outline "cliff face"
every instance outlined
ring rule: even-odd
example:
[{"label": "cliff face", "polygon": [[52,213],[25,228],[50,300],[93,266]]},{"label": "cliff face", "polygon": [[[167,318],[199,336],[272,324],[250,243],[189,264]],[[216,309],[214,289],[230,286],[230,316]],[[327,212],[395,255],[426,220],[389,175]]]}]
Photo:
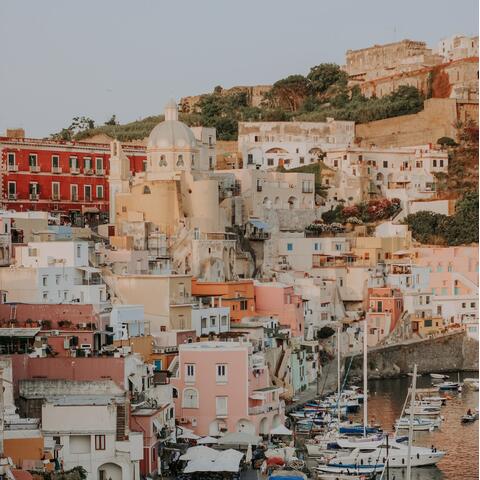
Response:
[{"label": "cliff face", "polygon": [[[407,374],[413,371],[413,365],[417,363],[418,373],[423,374],[433,372],[446,372],[460,370],[468,371],[478,370],[479,366],[478,356],[479,352],[479,342],[467,336],[466,332],[460,332],[440,337],[408,343],[407,342],[396,345],[391,345],[370,350],[368,356],[369,378],[388,378]],[[362,376],[362,357],[357,355],[352,365],[352,376]]]}]

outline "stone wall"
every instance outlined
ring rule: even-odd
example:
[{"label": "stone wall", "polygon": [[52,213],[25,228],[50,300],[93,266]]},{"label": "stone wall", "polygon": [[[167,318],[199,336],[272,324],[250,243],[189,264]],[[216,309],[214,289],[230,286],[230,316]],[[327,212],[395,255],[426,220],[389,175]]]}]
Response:
[{"label": "stone wall", "polygon": [[438,139],[444,136],[456,139],[456,130],[453,125],[457,119],[457,103],[455,99],[429,99],[424,102],[424,110],[416,114],[402,116],[356,125],[356,136],[360,141],[361,146],[375,145],[381,147],[393,146],[395,147],[424,145],[430,143],[436,143]]},{"label": "stone wall", "polygon": [[[370,349],[368,356],[369,378],[387,378],[406,374],[412,371],[415,362],[420,374],[435,372],[446,372],[460,370],[470,371],[479,369],[478,355],[479,351],[477,341],[467,336],[466,332],[459,332],[436,338]],[[352,366],[352,375],[360,377],[362,368],[362,357],[357,355]]]}]

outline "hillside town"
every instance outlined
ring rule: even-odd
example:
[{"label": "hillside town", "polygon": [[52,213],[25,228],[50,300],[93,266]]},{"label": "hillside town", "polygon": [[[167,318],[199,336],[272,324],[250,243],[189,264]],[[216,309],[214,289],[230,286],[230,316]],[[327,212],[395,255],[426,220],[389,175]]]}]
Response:
[{"label": "hillside town", "polygon": [[[305,407],[333,392],[337,406],[319,407],[335,418],[346,400],[345,386],[372,379],[407,376],[415,366],[420,373],[478,370],[479,311],[478,288],[478,216],[476,239],[463,233],[472,200],[478,209],[478,190],[449,191],[458,155],[469,148],[478,149],[478,38],[459,35],[441,40],[433,49],[422,41],[405,40],[346,52],[343,70],[348,77],[348,88],[379,100],[403,87],[416,87],[425,98],[421,112],[362,123],[329,117],[322,121],[239,121],[237,140],[218,140],[215,126],[188,126],[179,115],[196,109],[201,96],[170,100],[164,107],[164,117],[145,138],[128,141],[102,134],[80,139],[32,138],[21,128],[8,129],[0,139],[0,465],[11,479],[59,479],[132,480],[162,478],[264,478],[272,469],[264,450],[315,479],[309,456],[322,442],[309,443],[317,426]],[[272,86],[242,87],[253,107],[260,105]],[[201,462],[223,477],[181,476],[206,471]],[[443,222],[436,232],[419,224],[426,218]],[[365,408],[361,432],[376,420]],[[258,477],[235,476],[251,465]],[[72,477],[53,476],[59,471]]]}]

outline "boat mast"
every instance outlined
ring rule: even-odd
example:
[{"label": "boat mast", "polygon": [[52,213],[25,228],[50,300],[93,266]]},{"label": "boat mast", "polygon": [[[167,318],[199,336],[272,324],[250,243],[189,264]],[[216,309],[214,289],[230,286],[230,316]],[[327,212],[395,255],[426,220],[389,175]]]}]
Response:
[{"label": "boat mast", "polygon": [[415,414],[415,402],[416,392],[417,370],[417,364],[414,364],[412,384],[410,395],[410,415],[409,434],[408,439],[407,462],[407,467],[406,480],[411,480],[411,450],[413,439],[413,426]]},{"label": "boat mast", "polygon": [[340,335],[341,329],[339,324],[337,327],[337,393],[338,397],[337,398],[337,416],[339,424],[341,420],[340,407],[341,382],[341,362],[340,339]]},{"label": "boat mast", "polygon": [[364,433],[364,437],[368,436],[367,435],[368,415],[368,404],[367,381],[368,374],[367,357],[367,350],[368,346],[367,341],[367,318],[366,316],[364,321],[363,344],[363,390],[364,394],[363,409],[363,417]]}]

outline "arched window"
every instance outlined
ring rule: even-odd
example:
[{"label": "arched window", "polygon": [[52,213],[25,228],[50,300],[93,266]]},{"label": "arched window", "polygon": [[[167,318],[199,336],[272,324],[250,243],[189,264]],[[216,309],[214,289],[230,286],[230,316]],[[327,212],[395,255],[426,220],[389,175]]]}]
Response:
[{"label": "arched window", "polygon": [[191,156],[191,166],[193,167],[195,164],[195,156],[193,153]]},{"label": "arched window", "polygon": [[199,400],[198,396],[198,392],[196,389],[192,388],[185,388],[183,394],[182,408],[198,408],[198,404]]},{"label": "arched window", "polygon": [[179,154],[177,158],[176,166],[178,167],[182,167],[184,166],[183,155],[181,154]]},{"label": "arched window", "polygon": [[151,194],[151,192],[149,186],[144,186],[143,190],[143,194]]},{"label": "arched window", "polygon": [[161,155],[160,158],[159,165],[160,167],[164,167],[167,166],[167,163],[165,155]]}]

